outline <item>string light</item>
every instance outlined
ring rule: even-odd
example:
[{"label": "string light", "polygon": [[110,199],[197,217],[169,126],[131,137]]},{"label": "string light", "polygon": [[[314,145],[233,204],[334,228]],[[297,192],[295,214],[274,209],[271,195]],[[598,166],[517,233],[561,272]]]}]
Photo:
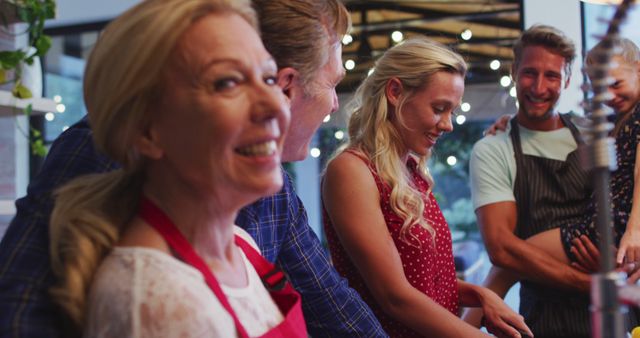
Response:
[{"label": "string light", "polygon": [[471,107],[471,105],[469,103],[465,102],[463,102],[460,107],[460,109],[464,112],[466,112],[470,111]]},{"label": "string light", "polygon": [[500,82],[501,86],[506,87],[507,87],[511,84],[511,80],[509,76],[506,75],[501,77]]},{"label": "string light", "polygon": [[473,34],[471,30],[467,28],[468,29],[463,30],[461,34],[461,38],[466,41],[470,40],[472,38]]},{"label": "string light", "polygon": [[403,41],[404,37],[402,32],[398,31],[393,31],[391,35],[391,39],[396,43]]},{"label": "string light", "polygon": [[495,59],[491,61],[489,67],[493,70],[497,70],[499,69],[501,64],[499,60],[497,60]]},{"label": "string light", "polygon": [[343,45],[347,45],[349,44],[353,41],[353,37],[349,34],[345,34],[342,39],[342,43]]},{"label": "string light", "polygon": [[346,70],[352,70],[354,69],[356,64],[354,60],[350,59],[349,59],[345,61],[345,65],[344,65]]},{"label": "string light", "polygon": [[315,147],[310,150],[310,155],[314,158],[318,158],[321,154],[321,152],[319,148]]}]

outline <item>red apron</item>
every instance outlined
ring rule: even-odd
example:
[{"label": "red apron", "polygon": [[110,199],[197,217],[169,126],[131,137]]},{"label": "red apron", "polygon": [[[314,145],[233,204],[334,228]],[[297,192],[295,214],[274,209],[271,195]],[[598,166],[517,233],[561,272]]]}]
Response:
[{"label": "red apron", "polygon": [[[242,250],[257,272],[266,288],[284,316],[284,320],[279,324],[261,336],[266,338],[279,337],[307,337],[306,325],[302,313],[300,296],[286,280],[282,272],[258,253],[253,247],[240,237],[235,234],[235,244]],[[223,306],[233,318],[239,338],[248,338],[248,334],[239,321],[235,313],[231,307],[217,280],[202,258],[195,252],[190,244],[165,213],[146,197],[142,197],[138,214],[143,220],[159,232],[174,252],[186,263],[199,270],[203,275],[208,285]]]}]

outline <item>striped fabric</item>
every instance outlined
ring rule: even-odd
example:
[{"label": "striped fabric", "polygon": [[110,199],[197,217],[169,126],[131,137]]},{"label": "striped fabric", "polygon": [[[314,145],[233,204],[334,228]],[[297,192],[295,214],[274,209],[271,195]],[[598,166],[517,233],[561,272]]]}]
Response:
[{"label": "striped fabric", "polygon": [[[517,168],[514,189],[518,214],[517,235],[522,238],[527,238],[540,232],[557,227],[580,217],[584,213],[591,195],[591,188],[588,182],[588,173],[580,166],[577,149],[570,153],[565,162],[523,154],[516,119],[511,119],[511,136]],[[523,280],[520,295],[520,312],[537,338],[574,337],[590,337],[589,295],[574,293],[558,290]],[[576,128],[567,116],[560,115],[564,123],[571,131],[578,144],[583,143]]]}]

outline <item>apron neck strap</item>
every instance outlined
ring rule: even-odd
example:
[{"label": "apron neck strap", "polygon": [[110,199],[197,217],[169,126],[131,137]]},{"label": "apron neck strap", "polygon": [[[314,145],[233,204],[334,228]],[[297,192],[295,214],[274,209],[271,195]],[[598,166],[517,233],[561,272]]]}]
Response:
[{"label": "apron neck strap", "polygon": [[174,252],[185,262],[200,271],[203,275],[207,284],[225,309],[230,314],[233,319],[238,335],[243,338],[248,337],[248,335],[231,306],[221,288],[217,280],[206,263],[195,251],[191,245],[167,215],[148,198],[143,196],[140,203],[138,214],[145,222],[158,231]]}]

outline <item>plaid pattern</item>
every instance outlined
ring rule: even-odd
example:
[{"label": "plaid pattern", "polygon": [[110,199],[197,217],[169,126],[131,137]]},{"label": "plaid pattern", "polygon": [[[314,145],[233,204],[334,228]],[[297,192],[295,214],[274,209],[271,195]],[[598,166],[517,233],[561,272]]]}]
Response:
[{"label": "plaid pattern", "polygon": [[[65,132],[54,142],[39,174],[29,185],[27,196],[16,201],[17,213],[0,243],[0,338],[33,337],[61,337],[59,313],[49,299],[47,291],[53,280],[49,259],[48,221],[52,208],[51,191],[69,180],[83,174],[104,172],[116,169],[118,165],[94,149],[87,120],[85,117]],[[314,233],[309,228],[304,207],[293,190],[290,178],[285,173],[285,186],[281,192],[272,197],[262,199],[241,211],[236,222],[244,228],[255,238],[265,257],[281,266],[297,290],[302,294],[303,308],[309,332],[313,337],[377,337],[386,336],[376,319],[354,290],[348,288],[346,281],[337,275]]]}]

